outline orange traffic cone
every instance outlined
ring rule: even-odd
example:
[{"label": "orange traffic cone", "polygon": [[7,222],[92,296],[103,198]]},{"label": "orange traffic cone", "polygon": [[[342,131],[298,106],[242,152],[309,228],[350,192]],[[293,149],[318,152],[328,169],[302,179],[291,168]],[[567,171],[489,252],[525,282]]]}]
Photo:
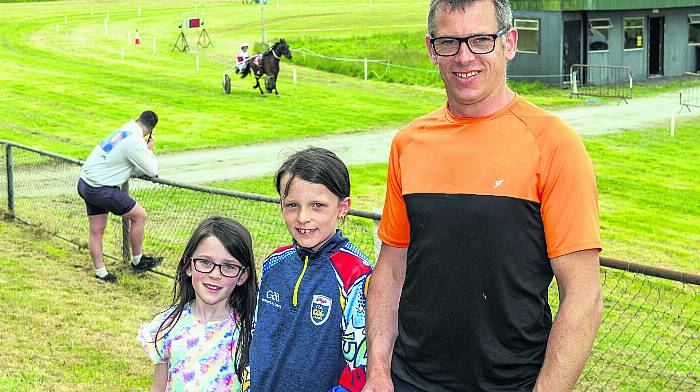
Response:
[{"label": "orange traffic cone", "polygon": [[139,45],[141,44],[140,35],[138,30],[136,30],[135,35],[135,45]]}]

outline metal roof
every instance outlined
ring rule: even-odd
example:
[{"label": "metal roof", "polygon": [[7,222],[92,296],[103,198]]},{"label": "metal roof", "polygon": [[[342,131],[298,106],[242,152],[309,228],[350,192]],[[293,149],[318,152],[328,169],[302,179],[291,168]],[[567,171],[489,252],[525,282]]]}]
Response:
[{"label": "metal roof", "polygon": [[585,11],[608,10],[658,9],[667,8],[676,8],[700,6],[700,0],[511,0],[512,8],[516,10],[564,11]]}]

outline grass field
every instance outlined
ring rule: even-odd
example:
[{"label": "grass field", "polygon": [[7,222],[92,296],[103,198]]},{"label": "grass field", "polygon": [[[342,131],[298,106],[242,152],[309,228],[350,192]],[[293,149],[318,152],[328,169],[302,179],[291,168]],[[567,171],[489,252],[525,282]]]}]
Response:
[{"label": "grass field", "polygon": [[123,391],[146,390],[150,383],[152,368],[135,339],[138,326],[152,316],[168,301],[170,281],[152,276],[129,279],[128,275],[117,285],[106,284],[91,278],[85,252],[77,252],[74,246],[41,236],[24,226],[5,223],[0,225],[0,242],[4,251],[0,259],[0,302],[11,305],[0,316],[0,336],[4,343],[0,355],[3,365],[0,371],[0,391]]},{"label": "grass field", "polygon": [[[441,90],[364,81],[305,68],[298,71],[299,84],[291,84],[292,63],[283,62],[279,85],[281,98],[261,98],[250,80],[234,80],[232,95],[223,95],[220,85],[222,71],[230,69],[234,51],[241,40],[254,41],[258,33],[259,7],[226,1],[207,1],[205,24],[214,42],[214,48],[199,49],[200,71],[195,70],[195,55],[169,51],[178,33],[177,27],[184,13],[194,11],[191,1],[145,2],[117,1],[101,4],[64,2],[0,4],[0,34],[3,38],[0,53],[3,60],[0,76],[4,88],[0,92],[0,137],[75,157],[85,157],[99,138],[148,107],[159,113],[161,120],[155,135],[160,152],[250,143],[331,133],[392,127],[430,109],[443,99]],[[314,3],[299,1],[282,1],[280,8],[268,6],[267,24],[270,28],[321,22],[319,27],[337,25],[345,12],[338,11],[338,3]],[[357,7],[358,21],[374,11],[378,14],[365,22],[390,24],[401,17],[385,15],[387,8],[377,2],[373,10]],[[139,28],[144,45],[138,48],[127,44],[127,32]],[[105,14],[109,13],[108,36],[104,32]],[[153,36],[157,37],[157,54],[152,53]],[[191,45],[196,44],[195,34],[188,32]],[[393,7],[409,8],[410,4],[394,3]],[[141,6],[142,16],[137,18],[137,5]],[[125,59],[121,60],[121,47],[125,49]]]},{"label": "grass field", "polygon": [[[432,109],[444,101],[442,88],[380,82],[316,70],[299,55],[290,62],[283,60],[279,84],[281,98],[261,98],[248,79],[242,81],[234,78],[232,95],[223,95],[220,86],[222,71],[229,69],[240,41],[260,42],[260,7],[227,1],[118,1],[96,3],[89,2],[0,3],[0,33],[2,37],[0,79],[4,87],[0,92],[0,138],[18,142],[78,158],[85,158],[98,139],[147,108],[155,110],[162,118],[155,134],[158,152],[218,147],[333,133],[395,128]],[[409,66],[429,67],[422,42],[425,8],[424,1],[349,1],[311,2],[299,0],[271,1],[265,9],[265,20],[268,39],[286,37],[293,47],[307,47],[333,55],[345,55],[388,56],[394,62],[404,62]],[[171,51],[182,17],[203,15],[207,29],[215,46],[186,54]],[[585,99],[569,100],[567,90],[547,88],[535,83],[515,83],[514,88],[534,102],[547,108],[587,104]],[[142,46],[137,48],[126,40],[137,28],[141,32]],[[419,83],[405,78],[435,75],[411,70],[396,80]],[[188,31],[190,46],[195,47],[197,32]],[[298,84],[292,84],[292,69],[297,68]],[[196,56],[200,57],[200,71],[195,71]],[[158,51],[153,55],[152,44],[155,37]],[[353,74],[341,68],[328,71]],[[120,59],[122,47],[126,58]]]}]

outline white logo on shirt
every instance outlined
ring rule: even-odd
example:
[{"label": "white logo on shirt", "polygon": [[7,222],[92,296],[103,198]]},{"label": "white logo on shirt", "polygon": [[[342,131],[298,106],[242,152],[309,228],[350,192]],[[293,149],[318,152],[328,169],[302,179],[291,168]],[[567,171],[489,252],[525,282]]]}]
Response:
[{"label": "white logo on shirt", "polygon": [[279,303],[279,294],[280,293],[269,290],[266,293],[264,298],[261,298],[262,302],[276,307],[280,309],[281,309],[281,305]]},{"label": "white logo on shirt", "polygon": [[505,180],[496,180],[495,183],[494,188],[498,188],[504,181]]}]

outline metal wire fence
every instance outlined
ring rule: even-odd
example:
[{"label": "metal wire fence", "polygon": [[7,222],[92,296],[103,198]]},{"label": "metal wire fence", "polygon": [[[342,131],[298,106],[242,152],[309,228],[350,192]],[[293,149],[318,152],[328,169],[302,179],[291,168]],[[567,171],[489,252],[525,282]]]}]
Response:
[{"label": "metal wire fence", "polygon": [[680,92],[680,98],[681,112],[685,107],[691,112],[691,107],[696,108],[700,108],[700,87],[694,83],[700,79],[700,73],[694,73],[686,72],[685,75],[687,78],[682,81]]},{"label": "metal wire fence", "polygon": [[[145,253],[164,257],[165,261],[159,271],[168,276],[174,275],[178,260],[192,231],[201,220],[212,215],[225,215],[237,220],[249,229],[253,235],[255,257],[259,262],[276,248],[290,243],[291,239],[284,224],[277,200],[272,197],[240,193],[173,182],[163,179],[132,178],[128,184],[128,190],[132,197],[146,208],[148,215],[144,245]],[[4,201],[0,210],[20,221],[27,223],[86,248],[88,229],[84,203],[77,194],[77,182],[80,172],[80,161],[63,157],[26,147],[13,147],[7,143],[3,149],[3,162],[9,162],[6,155],[11,151],[11,170],[6,163],[2,172],[2,196]],[[341,227],[344,235],[350,238],[370,258],[374,257],[373,225],[375,214],[352,211]],[[104,241],[104,253],[108,258],[129,260],[130,256],[122,220],[110,214]],[[11,203],[8,194],[8,172],[13,177],[12,186],[13,197]]]},{"label": "metal wire fence", "polygon": [[588,96],[618,98],[625,101],[632,98],[633,80],[633,75],[630,67],[626,66],[615,66],[576,64],[571,67],[570,78],[572,87],[571,94],[573,97]]},{"label": "metal wire fence", "polygon": [[[591,356],[575,389],[583,391],[637,390],[642,391],[696,391],[700,389],[700,351],[698,343],[700,336],[700,277],[606,259],[601,259],[604,306],[602,322]],[[275,248],[290,243],[290,238],[274,198],[181,184],[161,179],[131,179],[127,190],[149,211],[144,248],[147,253],[164,256],[165,260],[158,273],[171,277],[190,233],[201,220],[210,215],[226,215],[239,221],[252,232],[256,260],[260,261]],[[0,158],[3,168],[0,172],[0,211],[6,216],[31,225],[85,248],[88,228],[84,205],[76,190],[81,161],[10,143],[0,142]],[[376,258],[375,227],[377,214],[354,210],[342,226],[343,232],[372,260]],[[108,257],[119,260],[128,258],[121,218],[110,216],[105,236],[105,252]],[[558,307],[558,291],[554,281],[550,287],[549,299],[554,314]]]}]

